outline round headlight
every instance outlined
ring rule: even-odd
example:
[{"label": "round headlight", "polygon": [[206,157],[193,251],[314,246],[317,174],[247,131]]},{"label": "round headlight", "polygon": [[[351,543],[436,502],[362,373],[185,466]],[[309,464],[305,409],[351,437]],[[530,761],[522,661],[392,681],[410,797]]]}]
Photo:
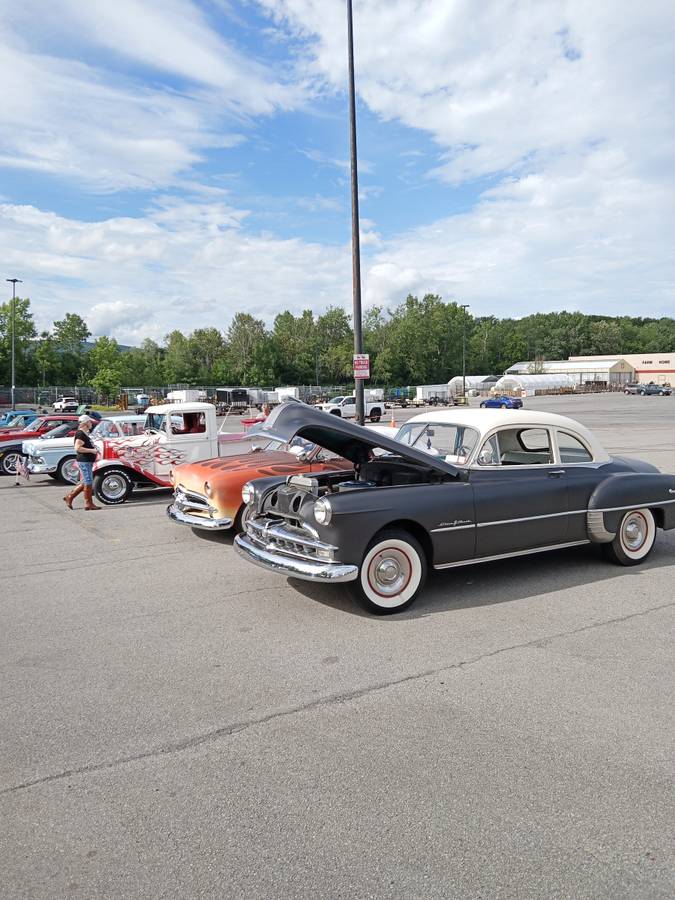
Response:
[{"label": "round headlight", "polygon": [[241,494],[243,502],[246,504],[250,503],[253,499],[255,495],[255,491],[253,486],[249,481],[243,486]]},{"label": "round headlight", "polygon": [[314,516],[317,523],[323,525],[328,525],[332,517],[332,507],[328,499],[323,498],[316,501],[314,505]]},{"label": "round headlight", "polygon": [[211,498],[213,495],[212,487],[208,481],[205,481],[203,486],[204,492],[208,498]]}]

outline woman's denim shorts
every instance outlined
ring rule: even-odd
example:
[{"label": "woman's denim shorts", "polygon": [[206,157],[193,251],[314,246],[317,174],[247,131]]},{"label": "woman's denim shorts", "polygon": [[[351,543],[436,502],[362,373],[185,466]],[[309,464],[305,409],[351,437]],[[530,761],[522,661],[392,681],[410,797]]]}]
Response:
[{"label": "woman's denim shorts", "polygon": [[81,476],[81,480],[84,485],[93,485],[93,463],[86,462],[79,462],[78,465],[80,470]]}]

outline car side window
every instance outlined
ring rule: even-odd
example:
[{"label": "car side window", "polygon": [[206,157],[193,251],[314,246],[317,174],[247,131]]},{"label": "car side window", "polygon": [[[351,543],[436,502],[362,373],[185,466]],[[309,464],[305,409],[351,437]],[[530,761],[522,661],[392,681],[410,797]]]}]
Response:
[{"label": "car side window", "polygon": [[558,446],[561,463],[583,463],[592,461],[592,455],[579,439],[567,433],[558,431],[557,436]]},{"label": "car side window", "polygon": [[477,459],[478,466],[498,466],[501,464],[500,459],[499,447],[497,435],[493,435],[485,441],[478,454]]},{"label": "car side window", "polygon": [[500,462],[502,466],[525,465],[545,465],[554,463],[550,434],[548,430],[543,428],[511,428],[499,430],[499,440]]}]

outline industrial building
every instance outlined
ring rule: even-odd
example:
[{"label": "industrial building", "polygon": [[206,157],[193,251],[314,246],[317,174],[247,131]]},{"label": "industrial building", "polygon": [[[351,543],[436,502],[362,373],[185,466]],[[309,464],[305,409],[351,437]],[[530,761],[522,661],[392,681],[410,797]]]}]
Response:
[{"label": "industrial building", "polygon": [[[664,353],[621,354],[620,358],[626,361],[633,369],[635,373],[635,380],[641,383],[653,382],[658,384],[671,383],[675,380],[675,352]],[[570,362],[604,362],[617,358],[610,356],[575,356],[568,358]]]},{"label": "industrial building", "polygon": [[588,359],[544,361],[540,360],[517,362],[504,372],[504,376],[521,376],[538,374],[570,376],[576,385],[596,385],[600,386],[621,385],[635,380],[636,376],[635,370],[625,358],[609,357],[598,358],[592,357]]}]

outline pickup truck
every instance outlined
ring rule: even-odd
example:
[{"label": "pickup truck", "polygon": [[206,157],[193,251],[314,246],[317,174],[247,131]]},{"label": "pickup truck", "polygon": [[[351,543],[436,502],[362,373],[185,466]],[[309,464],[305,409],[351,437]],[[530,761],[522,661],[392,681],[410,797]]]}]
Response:
[{"label": "pickup truck", "polygon": [[672,391],[670,386],[649,382],[651,383],[629,383],[624,386],[624,394],[654,395],[671,395]]},{"label": "pickup truck", "polygon": [[105,504],[117,505],[125,503],[135,489],[172,488],[171,474],[174,467],[182,463],[190,463],[243,453],[249,449],[254,436],[254,430],[235,434],[219,432],[214,404],[202,402],[181,402],[152,406],[146,414],[143,433],[123,438],[95,440],[99,455],[94,465],[94,489],[98,498]]},{"label": "pickup truck", "polygon": [[[356,418],[356,400],[354,396],[341,396],[335,397],[324,403],[318,405],[318,407],[325,412],[344,418]],[[385,404],[381,401],[368,402],[364,401],[364,408],[365,415],[372,422],[378,422],[383,414]]]}]

